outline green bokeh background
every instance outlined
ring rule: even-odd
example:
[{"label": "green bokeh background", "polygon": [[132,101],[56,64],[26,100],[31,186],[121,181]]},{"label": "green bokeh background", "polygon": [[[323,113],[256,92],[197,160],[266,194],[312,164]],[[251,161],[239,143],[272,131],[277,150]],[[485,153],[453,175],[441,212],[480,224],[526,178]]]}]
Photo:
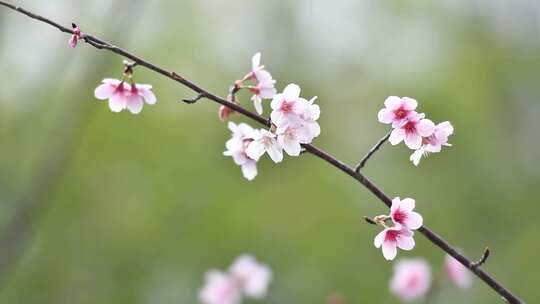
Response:
[{"label": "green bokeh background", "polygon": [[[329,294],[340,293],[351,303],[400,303],[387,290],[392,267],[371,244],[377,229],[363,223],[362,216],[386,213],[384,205],[352,179],[310,155],[286,159],[276,166],[267,157],[259,163],[259,175],[251,183],[242,178],[239,167],[221,154],[230,131],[217,118],[217,105],[207,100],[190,107],[178,101],[194,94],[169,80],[139,67],[135,72],[136,82],[153,84],[159,103],[144,108],[141,114],[111,113],[105,102],[95,100],[92,93],[103,77],[121,77],[121,57],[82,44],[74,50],[67,48],[68,35],[2,8],[0,12],[0,236],[12,233],[20,249],[12,260],[0,253],[0,303],[195,303],[206,269],[227,267],[237,255],[249,252],[272,267],[274,276],[268,299],[252,303],[324,303]],[[209,1],[13,1],[65,24],[76,21],[83,29],[189,78],[225,97],[228,85],[248,72],[251,55],[261,50],[264,65],[272,72],[280,91],[291,81],[302,86],[303,97],[320,96],[322,134],[314,143],[351,165],[388,130],[375,117],[387,95],[412,96],[420,101],[419,110],[435,121],[451,120],[457,132],[451,137],[452,148],[423,160],[417,169],[408,160],[410,152],[403,146],[385,146],[367,166],[365,173],[391,196],[414,197],[427,225],[475,259],[487,244],[494,251],[485,268],[530,304],[538,298],[540,207],[540,98],[540,4],[535,1]],[[496,294],[476,279],[471,289],[462,292],[445,281],[431,303],[499,303]],[[400,252],[398,258],[424,256],[438,273],[445,255],[419,234],[413,252]],[[23,214],[15,232],[9,229],[14,217]],[[240,100],[249,108],[249,94],[240,94]],[[13,243],[0,251],[11,252]],[[246,121],[237,114],[233,121]]]}]

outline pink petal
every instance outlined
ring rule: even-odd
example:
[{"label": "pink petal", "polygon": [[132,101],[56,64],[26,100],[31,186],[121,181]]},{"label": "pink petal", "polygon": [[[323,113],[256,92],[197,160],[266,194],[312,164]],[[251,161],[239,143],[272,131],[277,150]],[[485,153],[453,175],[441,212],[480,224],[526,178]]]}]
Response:
[{"label": "pink petal", "polygon": [[252,159],[258,161],[260,157],[264,154],[265,150],[264,146],[261,142],[256,140],[257,141],[252,141],[248,146],[246,150],[246,154]]},{"label": "pink petal", "polygon": [[146,103],[151,105],[155,104],[157,100],[156,97],[153,92],[150,89],[146,89],[144,88],[139,90],[139,94],[143,97]]},{"label": "pink petal", "polygon": [[386,108],[382,108],[378,113],[378,121],[385,124],[389,124],[393,122],[394,118],[394,113],[390,110]]},{"label": "pink petal", "polygon": [[436,128],[442,131],[448,136],[454,133],[454,129],[450,122],[448,121],[444,121],[446,122],[439,123]]},{"label": "pink petal", "polygon": [[281,146],[274,140],[273,141],[274,143],[270,145],[270,146],[267,150],[267,152],[271,159],[276,163],[278,163],[282,161],[283,159],[283,154]]},{"label": "pink petal", "polygon": [[257,170],[256,163],[254,160],[251,160],[241,166],[243,167],[241,167],[243,175],[246,179],[250,181],[254,179],[255,178],[257,174]]},{"label": "pink petal", "polygon": [[98,99],[102,100],[109,99],[114,92],[116,88],[116,87],[110,84],[104,83],[103,83],[96,88],[94,92],[94,96]]},{"label": "pink petal", "polygon": [[374,245],[376,248],[380,248],[384,241],[385,240],[386,230],[383,230],[375,236],[374,241]]},{"label": "pink petal", "polygon": [[385,101],[384,103],[385,107],[389,109],[390,110],[395,110],[401,107],[402,103],[402,99],[400,97],[396,96],[389,96]]},{"label": "pink petal", "polygon": [[407,227],[409,229],[414,230],[418,229],[422,226],[423,222],[423,218],[422,217],[419,213],[415,212],[412,212],[407,215],[407,216],[404,223]]},{"label": "pink petal", "polygon": [[117,93],[112,95],[109,99],[109,107],[112,112],[119,112],[126,108],[127,101],[125,96],[122,94]]},{"label": "pink petal", "polygon": [[390,209],[392,214],[393,213],[399,209],[400,205],[400,197],[395,197],[392,201],[391,209]]},{"label": "pink petal", "polygon": [[299,86],[295,84],[290,84],[286,86],[283,92],[283,95],[286,101],[293,101],[297,99],[300,95],[301,90]]},{"label": "pink petal", "polygon": [[418,104],[416,100],[408,97],[404,97],[402,98],[404,109],[410,111],[411,111],[415,110]]},{"label": "pink petal", "polygon": [[398,129],[394,129],[391,133],[390,138],[389,136],[389,141],[392,145],[396,145],[400,143],[404,139],[406,134],[404,129],[399,128]]},{"label": "pink petal", "polygon": [[418,134],[412,133],[414,134],[409,134],[406,136],[405,137],[404,141],[408,148],[415,150],[420,148],[422,143],[422,137]]},{"label": "pink petal", "polygon": [[255,108],[258,114],[261,115],[263,113],[262,100],[258,95],[253,95],[251,99],[253,101],[254,105]]},{"label": "pink petal", "polygon": [[397,238],[397,247],[404,250],[411,250],[414,248],[415,244],[414,237],[400,236]]},{"label": "pink petal", "polygon": [[405,211],[410,212],[415,208],[415,200],[411,198],[404,198],[402,201],[401,199],[400,208]]},{"label": "pink petal", "polygon": [[433,134],[435,127],[434,123],[430,120],[428,119],[421,119],[416,126],[417,131],[421,136],[426,137],[432,134]]},{"label": "pink petal", "polygon": [[133,114],[137,114],[141,112],[143,107],[143,102],[142,98],[137,95],[134,95],[127,98],[127,107],[129,111]]},{"label": "pink petal", "polygon": [[396,242],[388,241],[384,241],[382,244],[382,249],[383,255],[386,260],[392,260],[396,257],[397,253],[397,251]]},{"label": "pink petal", "polygon": [[281,106],[284,100],[284,98],[283,94],[275,94],[271,102],[271,108],[274,110],[278,110]]}]

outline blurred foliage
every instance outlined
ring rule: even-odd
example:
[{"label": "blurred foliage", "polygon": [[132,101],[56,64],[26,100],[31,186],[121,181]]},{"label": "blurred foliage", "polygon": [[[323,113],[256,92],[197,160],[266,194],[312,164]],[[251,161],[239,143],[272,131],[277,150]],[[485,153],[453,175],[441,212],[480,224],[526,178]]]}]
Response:
[{"label": "blurred foliage", "polygon": [[[68,36],[22,16],[0,8],[0,226],[5,227],[19,207],[20,198],[36,190],[34,175],[46,173],[53,162],[60,178],[51,175],[50,186],[36,199],[41,211],[32,221],[34,233],[2,284],[0,303],[194,303],[206,269],[226,267],[240,253],[251,253],[274,269],[274,280],[267,303],[322,303],[330,293],[340,292],[352,303],[398,303],[386,290],[392,267],[371,244],[377,229],[361,222],[362,216],[387,212],[383,205],[354,181],[309,154],[275,165],[265,158],[259,165],[259,175],[252,183],[244,180],[237,165],[221,154],[230,131],[217,118],[217,105],[204,100],[191,107],[177,101],[193,93],[140,67],[134,72],[137,82],[153,84],[159,104],[145,107],[141,115],[111,113],[105,103],[94,99],[92,91],[104,77],[121,77],[121,58],[83,45],[72,51],[67,45]],[[424,160],[418,169],[408,163],[409,152],[404,146],[386,146],[368,163],[365,172],[390,195],[414,198],[428,225],[472,257],[479,256],[487,244],[494,252],[485,267],[518,295],[529,301],[535,298],[540,206],[539,80],[540,48],[538,19],[540,6],[536,1],[287,1],[87,1],[33,1],[16,2],[65,24],[75,20],[84,30],[124,47],[149,60],[175,70],[211,90],[225,96],[228,85],[248,71],[252,53],[263,51],[263,62],[278,81],[279,90],[292,81],[302,86],[304,97],[320,96],[322,134],[315,143],[352,165],[386,130],[375,117],[387,95],[413,96],[420,101],[420,109],[435,121],[451,120],[456,129],[452,148]],[[497,295],[478,280],[469,291],[460,291],[445,283],[436,297],[436,303],[497,303]],[[399,257],[424,256],[438,272],[445,256],[420,235],[414,252],[399,252]],[[249,95],[240,95],[247,106]],[[237,114],[232,120],[243,121]]]}]

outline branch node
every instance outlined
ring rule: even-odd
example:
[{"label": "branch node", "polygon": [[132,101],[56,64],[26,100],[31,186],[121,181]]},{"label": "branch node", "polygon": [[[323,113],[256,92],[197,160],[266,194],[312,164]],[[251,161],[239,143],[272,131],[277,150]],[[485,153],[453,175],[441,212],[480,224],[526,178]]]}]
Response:
[{"label": "branch node", "polygon": [[484,264],[487,260],[489,257],[491,252],[489,248],[487,247],[486,247],[481,257],[478,261],[471,263],[471,268],[477,268]]},{"label": "branch node", "polygon": [[188,104],[193,104],[195,103],[202,98],[205,97],[203,93],[199,93],[196,97],[190,99],[186,98],[187,99],[182,99],[182,101]]}]

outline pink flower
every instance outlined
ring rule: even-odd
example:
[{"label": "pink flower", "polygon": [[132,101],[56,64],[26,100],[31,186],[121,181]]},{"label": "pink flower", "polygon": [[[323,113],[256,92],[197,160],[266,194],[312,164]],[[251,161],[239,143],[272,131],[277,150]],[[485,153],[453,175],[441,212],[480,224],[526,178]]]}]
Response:
[{"label": "pink flower", "polygon": [[272,110],[271,117],[272,123],[281,128],[285,128],[288,126],[292,126],[296,127],[302,124],[302,120],[301,115],[305,109],[305,105],[308,101],[303,98],[299,97],[301,90],[299,86],[295,84],[288,84],[282,93],[274,95],[271,105]]},{"label": "pink flower", "polygon": [[424,119],[425,115],[423,114],[419,114],[415,112],[409,116],[407,121],[398,127],[395,128],[391,133],[389,140],[392,145],[396,145],[403,141],[411,149],[419,149],[422,144],[422,137],[426,137],[432,134],[435,127],[432,121],[427,119]]},{"label": "pink flower", "polygon": [[257,168],[256,163],[257,161],[249,157],[246,153],[246,149],[253,140],[255,135],[255,130],[250,126],[244,123],[237,125],[233,122],[229,122],[228,126],[232,133],[232,137],[226,143],[227,150],[222,153],[226,156],[231,156],[236,164],[240,166],[244,177],[248,180],[253,180],[257,174]]},{"label": "pink flower", "polygon": [[320,116],[320,106],[313,104],[317,97],[315,96],[304,104],[304,108],[301,113],[300,116],[302,120],[302,126],[305,130],[306,142],[302,143],[309,143],[316,137],[320,135],[321,131],[320,126],[317,122]]},{"label": "pink flower", "polygon": [[411,198],[406,198],[402,200],[398,197],[397,197],[392,200],[391,212],[390,215],[393,221],[411,230],[415,230],[421,227],[423,222],[423,218],[419,213],[412,211],[415,207],[415,200]]},{"label": "pink flower", "polygon": [[263,114],[262,99],[271,99],[277,92],[274,86],[275,82],[276,82],[268,71],[264,70],[260,70],[254,73],[255,77],[258,82],[255,87],[249,89],[254,94],[251,98],[254,104],[254,106],[258,114]]},{"label": "pink flower", "polygon": [[398,247],[403,250],[411,250],[415,247],[415,242],[413,237],[414,233],[410,230],[396,223],[394,227],[387,227],[374,238],[374,244],[376,248],[382,248],[383,255],[385,259],[389,260],[393,260],[396,256]]},{"label": "pink flower", "polygon": [[281,146],[276,139],[276,134],[275,134],[263,129],[254,132],[254,141],[250,142],[246,150],[246,154],[251,158],[258,161],[261,156],[266,152],[275,163],[280,163],[283,159],[283,154]]},{"label": "pink flower", "polygon": [[403,259],[397,262],[394,267],[394,274],[390,281],[390,291],[404,301],[408,302],[419,298],[425,295],[429,290],[431,283],[431,270],[429,264],[423,259],[415,258],[417,259]]},{"label": "pink flower", "polygon": [[109,108],[114,112],[120,112],[127,108],[132,114],[138,114],[142,110],[143,104],[143,100],[150,104],[155,104],[156,98],[151,90],[152,86],[142,84],[130,86],[122,81],[115,79],[104,79],[101,84],[96,88],[94,93],[96,98],[102,100],[109,99]]},{"label": "pink flower", "polygon": [[386,124],[392,124],[392,127],[395,128],[399,127],[407,121],[411,117],[415,114],[414,110],[415,110],[418,104],[416,100],[408,97],[404,97],[390,96],[384,101],[385,108],[381,109],[378,114],[378,118],[379,122]]},{"label": "pink flower", "polygon": [[288,126],[284,128],[277,128],[277,140],[278,142],[286,153],[291,156],[299,156],[301,152],[301,143],[307,143],[309,138],[306,129],[301,127],[296,128],[291,126]]},{"label": "pink flower", "polygon": [[239,304],[241,301],[241,294],[239,286],[237,284],[236,280],[227,274],[216,270],[211,270],[205,276],[205,284],[199,293],[199,300],[205,304]]},{"label": "pink flower", "polygon": [[450,279],[454,284],[460,288],[468,288],[472,284],[472,280],[471,275],[466,267],[465,267],[457,260],[451,256],[447,255],[445,259],[444,269],[446,273]]},{"label": "pink flower", "polygon": [[70,38],[68,42],[70,47],[73,48],[75,48],[76,47],[79,40],[83,39],[82,37],[83,35],[79,27],[73,23],[72,22],[73,33]]},{"label": "pink flower", "polygon": [[259,299],[263,298],[266,294],[272,277],[271,269],[267,266],[256,261],[255,257],[248,255],[242,255],[236,259],[228,271],[235,279],[238,283],[242,291],[246,296]]},{"label": "pink flower", "polygon": [[233,113],[234,113],[234,110],[226,106],[222,105],[219,108],[218,112],[218,116],[221,121],[223,122],[228,119],[229,116]]},{"label": "pink flower", "polygon": [[266,295],[272,276],[271,269],[267,266],[256,261],[255,258],[249,255],[242,255],[236,259],[229,269],[227,273],[214,270],[207,272],[205,279],[205,284],[199,293],[199,300],[205,304],[239,304],[244,296],[257,299],[261,299]]},{"label": "pink flower", "polygon": [[435,126],[432,134],[422,139],[422,146],[418,149],[410,156],[410,159],[416,167],[419,163],[422,156],[427,156],[431,153],[436,153],[440,152],[443,146],[452,146],[448,142],[448,137],[453,133],[454,129],[450,122],[446,121]]}]

